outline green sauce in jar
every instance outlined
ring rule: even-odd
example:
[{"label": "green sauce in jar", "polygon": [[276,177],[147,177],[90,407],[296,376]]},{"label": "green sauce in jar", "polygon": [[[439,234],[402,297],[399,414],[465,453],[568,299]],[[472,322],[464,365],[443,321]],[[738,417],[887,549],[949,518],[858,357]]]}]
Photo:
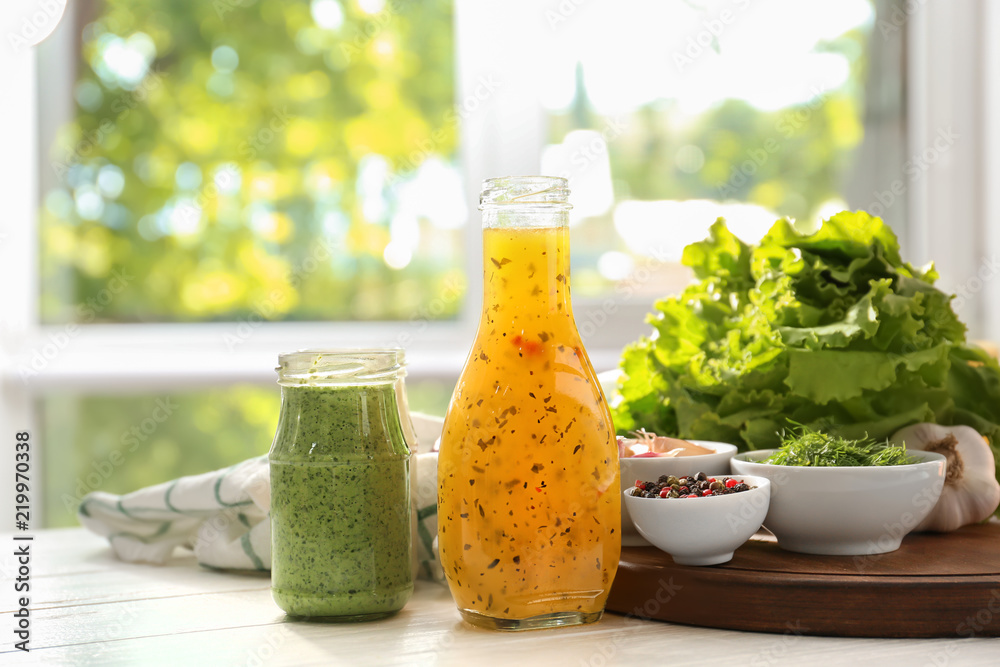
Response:
[{"label": "green sauce in jar", "polygon": [[[386,383],[377,372],[374,383],[371,377],[343,377],[339,372],[329,373],[330,364],[336,369],[347,355],[354,361],[359,353],[374,354],[379,351],[355,351],[339,353],[318,353],[323,374],[312,373],[304,380],[290,371],[282,376],[282,411],[270,454],[272,549],[272,593],[277,604],[290,615],[348,620],[366,620],[385,616],[401,609],[412,593],[409,475],[410,452],[403,435],[395,392],[396,367]],[[306,354],[282,355],[282,372],[288,357]]]}]

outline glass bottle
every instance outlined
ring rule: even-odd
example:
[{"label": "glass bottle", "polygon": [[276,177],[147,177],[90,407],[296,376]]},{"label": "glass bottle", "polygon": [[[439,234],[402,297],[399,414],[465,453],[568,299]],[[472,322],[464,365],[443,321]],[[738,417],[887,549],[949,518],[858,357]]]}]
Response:
[{"label": "glass bottle", "polygon": [[413,592],[411,544],[410,453],[401,423],[397,392],[403,391],[404,353],[398,349],[371,349],[363,350],[312,350],[280,355],[277,369],[282,398],[278,427],[270,452],[272,553],[272,595],[279,606],[290,615],[352,621],[381,618],[401,609]]},{"label": "glass bottle", "polygon": [[503,630],[522,630],[592,622],[600,619],[620,556],[620,503],[617,446],[607,403],[581,341],[571,309],[567,180],[553,177],[510,177],[485,180],[480,207],[483,213],[484,303],[477,336],[452,398],[445,421],[439,457],[438,508],[440,557],[450,588],[464,619],[476,625]]}]

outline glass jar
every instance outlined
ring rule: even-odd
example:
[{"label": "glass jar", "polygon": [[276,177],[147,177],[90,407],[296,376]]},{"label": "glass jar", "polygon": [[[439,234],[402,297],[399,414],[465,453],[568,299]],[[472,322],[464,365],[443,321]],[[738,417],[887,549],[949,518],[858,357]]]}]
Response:
[{"label": "glass jar", "polygon": [[401,423],[397,392],[403,392],[404,352],[397,349],[305,351],[279,355],[278,381],[281,386],[282,403],[277,430],[270,452],[272,553],[272,595],[279,606],[290,615],[345,620],[366,620],[384,617],[402,608],[413,591],[409,465],[411,456]]},{"label": "glass jar", "polygon": [[617,446],[608,406],[580,338],[571,309],[567,181],[560,177],[518,177],[486,180],[480,200],[483,213],[484,305],[477,336],[452,398],[445,421],[439,456],[438,516],[440,557],[450,588],[464,619],[476,625],[497,629],[518,630],[593,622],[600,618],[617,568],[620,552],[620,502]]}]

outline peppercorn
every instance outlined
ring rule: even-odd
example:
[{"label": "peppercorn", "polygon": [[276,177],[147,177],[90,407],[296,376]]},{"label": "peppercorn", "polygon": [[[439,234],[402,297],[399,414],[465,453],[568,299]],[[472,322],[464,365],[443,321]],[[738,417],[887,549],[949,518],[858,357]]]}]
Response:
[{"label": "peppercorn", "polygon": [[649,498],[691,498],[730,494],[749,490],[756,487],[747,484],[742,480],[726,477],[720,479],[709,477],[703,472],[695,475],[678,478],[674,476],[660,476],[658,482],[648,482],[640,480],[636,480],[634,496]]}]

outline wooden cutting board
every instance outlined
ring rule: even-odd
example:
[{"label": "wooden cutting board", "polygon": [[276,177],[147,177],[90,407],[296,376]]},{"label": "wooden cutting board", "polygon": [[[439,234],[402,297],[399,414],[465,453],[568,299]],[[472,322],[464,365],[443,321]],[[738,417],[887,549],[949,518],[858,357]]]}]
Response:
[{"label": "wooden cutting board", "polygon": [[793,553],[779,549],[772,535],[761,533],[737,550],[731,562],[713,567],[677,566],[669,555],[653,547],[623,548],[619,568],[607,605],[608,611],[677,623],[716,628],[794,634],[864,637],[947,637],[1000,636],[1000,522],[970,526],[948,534],[918,534],[907,536],[898,551],[872,556],[819,556]]}]

